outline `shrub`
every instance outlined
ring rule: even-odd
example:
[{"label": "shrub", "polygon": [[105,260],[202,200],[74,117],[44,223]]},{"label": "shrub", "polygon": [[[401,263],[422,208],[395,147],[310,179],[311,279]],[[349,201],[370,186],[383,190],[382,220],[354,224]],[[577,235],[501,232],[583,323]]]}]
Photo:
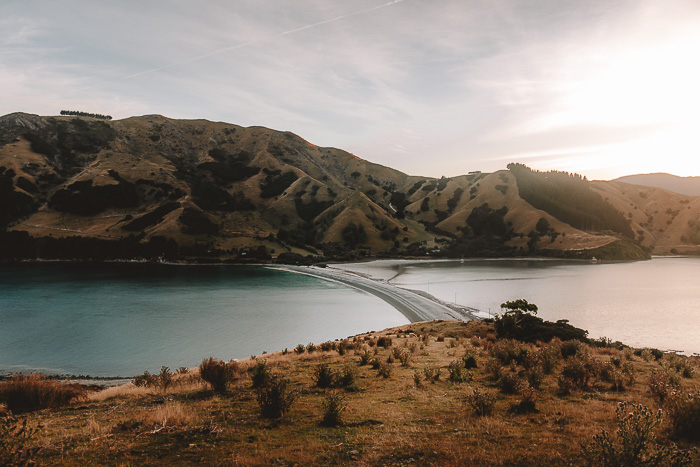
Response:
[{"label": "shrub", "polygon": [[536,401],[537,391],[533,388],[527,388],[522,390],[521,394],[521,398],[520,402],[511,406],[510,410],[514,413],[522,414],[538,412],[536,405]]},{"label": "shrub", "polygon": [[619,404],[616,410],[617,426],[616,436],[612,437],[605,429],[599,434],[594,436],[592,442],[584,446],[582,452],[584,458],[590,465],[621,466],[630,466],[651,465],[656,466],[669,465],[691,465],[692,459],[691,452],[677,450],[674,445],[663,447],[656,444],[655,428],[661,423],[662,415],[661,411],[654,413],[645,406],[641,405],[631,406],[624,402]]},{"label": "shrub", "polygon": [[133,384],[138,387],[151,387],[155,386],[156,382],[156,376],[150,374],[147,370],[141,375],[137,375],[132,381]]},{"label": "shrub", "polygon": [[663,352],[657,349],[653,348],[646,348],[642,349],[636,349],[634,352],[635,355],[639,356],[648,362],[653,359],[658,360],[663,357]]},{"label": "shrub", "polygon": [[512,362],[521,363],[527,356],[529,350],[517,341],[510,339],[501,339],[492,346],[490,351],[492,356],[500,361],[503,365],[507,365]]},{"label": "shrub", "polygon": [[342,413],[347,407],[344,397],[337,393],[333,392],[326,395],[326,397],[323,403],[323,410],[324,408],[323,417],[320,423],[324,426],[333,427],[342,425]]},{"label": "shrub", "polygon": [[378,338],[377,342],[377,346],[379,346],[385,348],[392,346],[392,338],[383,336]]},{"label": "shrub", "polygon": [[36,449],[28,447],[28,442],[44,427],[39,424],[35,426],[29,426],[26,418],[19,419],[10,413],[0,416],[0,465],[35,465],[31,458]]},{"label": "shrub", "polygon": [[169,386],[173,383],[172,373],[170,371],[169,367],[165,366],[162,366],[159,375],[156,376],[156,384],[160,389],[161,391],[165,392]]},{"label": "shrub", "polygon": [[672,354],[668,363],[669,367],[676,370],[682,377],[687,378],[692,378],[694,374],[694,369],[689,360],[686,358],[678,356],[679,355]]},{"label": "shrub", "polygon": [[336,343],[331,341],[328,341],[321,343],[319,347],[323,351],[328,351],[335,350],[336,348]]},{"label": "shrub", "polygon": [[433,382],[441,380],[440,379],[440,375],[441,371],[440,368],[430,367],[426,367],[423,371],[426,380],[432,380]]},{"label": "shrub", "polygon": [[492,381],[496,381],[500,378],[502,370],[502,366],[499,360],[494,358],[492,358],[487,361],[486,366],[486,371]]},{"label": "shrub", "polygon": [[517,374],[510,372],[506,372],[501,375],[497,383],[500,390],[505,394],[519,394],[523,386],[523,381]]},{"label": "shrub", "polygon": [[308,345],[307,343],[306,349],[308,353],[311,353],[317,350],[317,346],[315,344],[311,343],[309,343]]},{"label": "shrub", "polygon": [[560,352],[563,358],[567,359],[574,356],[582,351],[583,351],[583,343],[577,340],[570,340],[560,344]]},{"label": "shrub", "polygon": [[561,354],[560,346],[555,343],[550,343],[550,344],[542,348],[536,353],[543,372],[546,375],[552,374],[558,365]]},{"label": "shrub", "polygon": [[212,357],[204,359],[199,366],[200,376],[203,380],[209,384],[214,392],[221,394],[225,393],[227,389],[227,385],[234,380],[237,372],[236,365],[232,362],[227,363]]},{"label": "shrub", "polygon": [[307,347],[302,344],[298,344],[295,348],[295,352],[298,354],[301,354],[305,352]]},{"label": "shrub", "polygon": [[390,378],[391,374],[391,367],[389,364],[385,363],[381,363],[378,368],[378,376],[382,376],[384,378]]},{"label": "shrub", "polygon": [[471,380],[472,378],[471,374],[464,368],[463,362],[455,360],[450,363],[448,368],[449,374],[449,381],[456,383],[461,383],[466,382]]},{"label": "shrub", "polygon": [[672,392],[676,390],[680,387],[680,377],[674,371],[667,368],[660,368],[652,371],[648,380],[648,390],[654,400],[659,404],[663,404]]},{"label": "shrub", "polygon": [[400,353],[399,357],[399,361],[400,361],[402,366],[407,368],[410,367],[411,363],[411,359],[412,353],[407,349],[403,349]]},{"label": "shrub", "polygon": [[596,361],[587,354],[580,354],[570,358],[566,362],[562,370],[561,376],[570,380],[573,386],[579,389],[588,389],[590,379],[598,375],[598,366]]},{"label": "shrub", "polygon": [[421,372],[420,372],[416,370],[413,376],[414,384],[417,389],[421,389],[423,387],[422,376]]},{"label": "shrub", "polygon": [[365,350],[361,355],[360,353],[360,359],[359,363],[361,366],[369,364],[373,359],[373,354],[369,350]]},{"label": "shrub", "polygon": [[346,388],[355,388],[358,375],[358,370],[353,364],[347,364],[343,366],[341,371],[337,377],[337,382],[338,386]]},{"label": "shrub", "polygon": [[255,363],[257,364],[251,369],[252,388],[260,388],[269,382],[271,374],[267,365],[267,360],[261,360]]},{"label": "shrub", "polygon": [[467,396],[467,402],[472,409],[475,415],[480,416],[488,416],[492,414],[496,399],[495,394],[488,392],[482,392],[479,388],[475,388],[471,394]]},{"label": "shrub", "polygon": [[[375,357],[374,356],[370,362],[370,365],[372,369],[378,370],[382,364],[382,362],[377,358]],[[384,365],[389,365],[387,364],[392,362],[386,362],[388,363],[384,363]]]},{"label": "shrub", "polygon": [[691,441],[700,441],[700,392],[693,393],[677,390],[670,394],[665,404],[670,415],[673,435],[679,438],[685,438]]},{"label": "shrub", "polygon": [[281,419],[298,397],[298,393],[290,388],[289,380],[276,374],[269,374],[265,382],[257,388],[257,400],[261,410],[261,417],[271,419]]},{"label": "shrub", "polygon": [[84,394],[83,390],[77,385],[69,385],[45,378],[43,375],[36,374],[26,375],[19,374],[14,376],[8,381],[0,384],[0,402],[4,402],[10,411],[17,414],[49,408],[57,408],[66,405]]},{"label": "shrub", "polygon": [[466,355],[462,357],[463,363],[465,368],[468,369],[477,368],[477,362],[476,355],[472,353],[467,353]]},{"label": "shrub", "polygon": [[525,371],[524,375],[527,382],[529,386],[536,389],[540,387],[544,379],[544,373],[541,368],[538,364],[537,366],[532,366]]},{"label": "shrub", "polygon": [[325,363],[320,363],[322,364],[317,365],[314,371],[313,379],[317,387],[322,388],[327,388],[333,385],[335,376],[329,365]]},{"label": "shrub", "polygon": [[561,375],[557,378],[558,388],[558,392],[557,390],[558,395],[562,396],[569,395],[574,388],[574,384],[572,380]]}]

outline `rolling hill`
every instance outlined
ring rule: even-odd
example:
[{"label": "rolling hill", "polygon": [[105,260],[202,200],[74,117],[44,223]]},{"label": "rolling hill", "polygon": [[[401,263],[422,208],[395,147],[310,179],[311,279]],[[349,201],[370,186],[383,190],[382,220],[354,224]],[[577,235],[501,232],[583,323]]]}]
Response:
[{"label": "rolling hill", "polygon": [[[700,242],[696,226],[700,213],[700,199],[618,182],[593,182],[560,172],[539,173],[515,163],[506,170],[438,178],[411,176],[334,148],[319,147],[291,133],[203,120],[174,120],[156,114],[113,121],[71,116],[49,117],[16,113],[0,118],[0,258],[117,259],[261,260],[280,256],[292,260],[309,255],[340,259],[366,255],[509,256],[533,254],[578,257],[646,258],[649,253],[635,244],[634,239],[655,252],[693,252]],[[568,198],[577,202],[553,202]]]}]

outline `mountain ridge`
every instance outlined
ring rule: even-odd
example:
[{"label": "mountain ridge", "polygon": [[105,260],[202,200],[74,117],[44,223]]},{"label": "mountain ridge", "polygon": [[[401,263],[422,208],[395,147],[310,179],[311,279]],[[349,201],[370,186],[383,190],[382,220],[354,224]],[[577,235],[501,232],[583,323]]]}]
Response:
[{"label": "mountain ridge", "polygon": [[[6,237],[25,245],[24,255],[38,258],[37,250],[66,249],[61,255],[81,254],[76,238],[90,241],[95,250],[119,244],[121,254],[223,260],[267,259],[281,255],[296,258],[314,255],[342,259],[363,255],[512,256],[531,254],[579,257],[605,256],[604,248],[622,243],[620,232],[593,230],[586,223],[576,227],[552,214],[552,204],[537,208],[520,196],[519,187],[528,176],[542,190],[557,173],[520,172],[520,180],[511,169],[438,178],[414,176],[365,160],[340,149],[317,146],[292,133],[204,120],[173,120],[157,114],[109,121],[73,116],[43,117],[15,112],[0,118],[0,198],[6,208],[0,210],[0,227]],[[578,181],[561,176],[564,193],[597,194],[614,200],[613,208],[628,216],[630,229],[626,239],[636,259],[647,256],[633,241],[661,253],[680,248],[687,253],[696,249],[693,227],[673,227],[673,237],[667,242],[658,233],[661,228],[642,208],[627,214],[626,197],[615,182]],[[700,198],[687,201],[682,219],[694,222],[700,213]],[[674,213],[681,200],[672,195],[662,196]],[[18,258],[18,250],[5,248],[3,258]],[[570,213],[575,219],[592,216],[581,212]],[[48,248],[36,244],[40,238]]]},{"label": "mountain ridge", "polygon": [[641,185],[665,189],[679,194],[691,196],[700,196],[700,177],[696,176],[688,177],[683,177],[665,173],[650,173],[648,174],[637,174],[620,177],[614,180],[636,185]]}]

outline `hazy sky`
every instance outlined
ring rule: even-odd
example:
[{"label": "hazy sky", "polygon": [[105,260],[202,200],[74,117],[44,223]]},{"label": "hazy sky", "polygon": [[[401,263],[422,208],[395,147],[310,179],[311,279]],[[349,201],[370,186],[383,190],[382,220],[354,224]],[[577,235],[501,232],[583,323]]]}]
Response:
[{"label": "hazy sky", "polygon": [[139,0],[105,2],[82,0],[2,0],[0,7],[0,115],[20,111],[53,116],[64,108],[112,115],[115,119],[144,114],[161,114],[174,118],[198,118],[291,131],[318,145],[340,147],[366,159],[416,175],[445,176],[502,169],[510,162],[521,162],[541,170],[557,169],[581,173],[592,179],[605,179],[627,174],[663,171],[685,176],[700,175],[700,0],[392,0],[231,0],[227,1]]}]

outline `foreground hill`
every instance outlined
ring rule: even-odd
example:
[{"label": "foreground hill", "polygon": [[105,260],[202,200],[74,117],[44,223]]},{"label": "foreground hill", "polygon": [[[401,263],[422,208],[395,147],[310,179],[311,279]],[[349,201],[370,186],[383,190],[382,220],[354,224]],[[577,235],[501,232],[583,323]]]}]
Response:
[{"label": "foreground hill", "polygon": [[[568,174],[535,172],[516,164],[492,174],[476,172],[449,178],[414,177],[367,161],[339,149],[318,147],[293,134],[260,127],[245,128],[232,124],[199,120],[173,120],[156,114],[111,122],[87,117],[46,117],[17,113],[0,118],[0,258],[120,259],[143,258],[227,260],[267,259],[282,254],[289,260],[312,254],[341,259],[361,255],[501,256],[543,254],[577,257],[644,258],[649,254],[634,242],[662,251],[693,251],[700,241],[694,224],[700,215],[700,198],[648,196],[655,206],[629,213],[628,204],[636,207],[631,187],[626,195],[623,183],[590,182]],[[674,212],[683,204],[670,236],[664,215],[650,215],[653,211]],[[567,197],[577,203],[560,203]]]},{"label": "foreground hill", "polygon": [[[299,345],[294,351],[277,352],[227,364],[209,360],[198,369],[139,376],[133,383],[79,396],[71,405],[61,407],[60,394],[71,392],[71,388],[33,377],[0,383],[0,400],[34,387],[32,401],[11,400],[16,411],[29,411],[14,421],[0,411],[0,419],[9,430],[0,447],[0,463],[32,461],[54,465],[325,465],[696,465],[700,414],[696,357],[665,355],[651,349],[637,351],[602,340],[593,346],[579,341],[553,341],[536,345],[501,337],[491,323],[477,322],[433,321],[413,324],[317,345]],[[231,382],[218,385],[213,368],[228,368]],[[593,436],[610,432],[610,444],[595,444]],[[53,409],[36,410],[42,402],[57,406]],[[25,416],[29,431],[20,432]]]}]

